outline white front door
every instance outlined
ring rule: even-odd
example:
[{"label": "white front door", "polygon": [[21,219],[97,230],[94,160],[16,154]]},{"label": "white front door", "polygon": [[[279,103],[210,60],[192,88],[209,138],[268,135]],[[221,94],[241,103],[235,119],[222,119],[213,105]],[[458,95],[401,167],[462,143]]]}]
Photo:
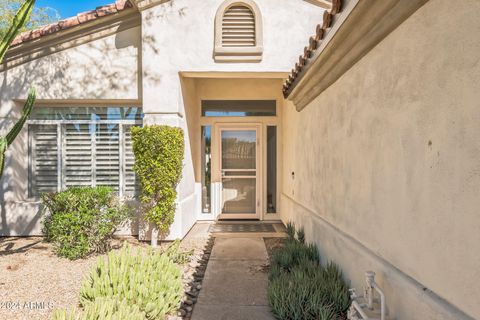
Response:
[{"label": "white front door", "polygon": [[261,137],[261,126],[257,125],[222,125],[218,128],[219,148],[219,167],[221,179],[221,188],[220,219],[260,219],[261,199],[261,151],[260,145]]}]

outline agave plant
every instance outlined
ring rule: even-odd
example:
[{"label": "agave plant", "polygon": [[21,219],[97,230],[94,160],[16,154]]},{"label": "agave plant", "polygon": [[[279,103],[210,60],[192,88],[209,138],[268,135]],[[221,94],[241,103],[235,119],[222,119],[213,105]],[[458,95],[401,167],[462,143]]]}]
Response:
[{"label": "agave plant", "polygon": [[[26,24],[28,22],[36,0],[26,0],[18,10],[14,18],[12,23],[5,36],[0,43],[0,63],[2,63],[4,57],[11,43]],[[5,161],[5,153],[7,149],[14,141],[32,111],[35,101],[36,94],[34,89],[31,89],[29,93],[23,109],[21,117],[10,131],[5,137],[0,137],[0,179],[2,177]]]}]

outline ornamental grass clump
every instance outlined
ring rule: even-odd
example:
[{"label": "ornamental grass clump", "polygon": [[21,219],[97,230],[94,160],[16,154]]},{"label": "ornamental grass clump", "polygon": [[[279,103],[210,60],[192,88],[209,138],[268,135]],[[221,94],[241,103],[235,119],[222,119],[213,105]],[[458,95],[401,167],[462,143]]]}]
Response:
[{"label": "ornamental grass clump", "polygon": [[316,245],[305,243],[305,235],[302,229],[296,232],[293,224],[289,224],[288,231],[289,236],[284,247],[277,250],[272,254],[268,288],[267,292],[269,302],[276,318],[284,320],[333,320],[345,318],[346,312],[350,304],[348,288],[338,267],[332,262],[323,267],[320,263],[320,257]]},{"label": "ornamental grass clump", "polygon": [[44,219],[43,230],[45,240],[53,243],[55,252],[59,256],[74,260],[85,257],[93,253],[102,253],[110,250],[110,241],[118,227],[129,218],[128,208],[119,201],[112,188],[101,186],[97,187],[74,187],[61,192],[42,194],[42,204],[46,214]]},{"label": "ornamental grass clump", "polygon": [[81,284],[80,299],[81,305],[87,308],[89,304],[94,303],[100,298],[106,298],[122,302],[126,305],[134,306],[145,314],[146,319],[165,319],[166,315],[175,311],[180,304],[183,292],[182,277],[180,269],[167,255],[153,250],[136,250],[134,253],[129,245],[118,252],[109,252],[107,259],[100,259],[88,278]]}]

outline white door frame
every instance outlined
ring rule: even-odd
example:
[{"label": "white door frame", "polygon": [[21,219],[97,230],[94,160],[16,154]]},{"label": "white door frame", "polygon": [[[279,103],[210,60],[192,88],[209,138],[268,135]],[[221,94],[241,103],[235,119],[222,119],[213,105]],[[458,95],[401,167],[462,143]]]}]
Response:
[{"label": "white door frame", "polygon": [[[219,197],[217,197],[217,202],[218,214],[217,219],[262,219],[263,197],[263,145],[263,126],[259,123],[214,123],[214,136],[212,140],[212,149],[215,153],[212,157],[213,174],[212,181],[220,183]],[[237,131],[240,130],[251,130],[256,132],[256,173],[255,177],[256,181],[256,210],[255,214],[250,213],[240,214],[221,214],[223,200],[221,195],[222,185],[221,187],[222,177],[222,145],[221,141],[222,131]]]}]

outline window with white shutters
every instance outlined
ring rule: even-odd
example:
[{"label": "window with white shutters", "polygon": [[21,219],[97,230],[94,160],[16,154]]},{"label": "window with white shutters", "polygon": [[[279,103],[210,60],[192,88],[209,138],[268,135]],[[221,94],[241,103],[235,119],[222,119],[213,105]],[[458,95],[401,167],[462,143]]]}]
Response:
[{"label": "window with white shutters", "polygon": [[257,62],[261,61],[263,52],[263,35],[262,18],[258,7],[254,1],[250,0],[237,1],[235,0],[226,0],[218,9],[215,20],[215,42],[214,57],[216,62]]},{"label": "window with white shutters", "polygon": [[31,148],[30,153],[31,157],[30,166],[30,174],[32,178],[30,180],[30,194],[37,193],[37,194],[41,193],[57,191],[58,185],[58,141],[58,129],[56,125],[30,125],[29,129],[30,133],[30,140]]},{"label": "window with white shutters", "polygon": [[35,109],[29,121],[30,177],[30,184],[29,188],[31,196],[38,196],[42,193],[62,190],[74,186],[110,186],[122,196],[133,196],[139,192],[138,184],[133,170],[134,158],[130,130],[131,126],[140,126],[142,117],[141,109],[137,107],[79,107],[77,108],[41,108]]},{"label": "window with white shutters", "polygon": [[65,124],[62,129],[64,133],[63,138],[63,142],[61,149],[63,152],[63,166],[62,170],[63,176],[63,185],[68,188],[74,186],[92,186],[92,175],[94,167],[93,161],[92,136],[89,124]]},{"label": "window with white shutters", "polygon": [[125,193],[130,195],[133,194],[138,194],[139,190],[139,185],[134,172],[133,168],[135,160],[134,157],[132,141],[132,136],[130,130],[130,126],[124,126],[123,135],[123,139],[124,146],[123,150],[124,168],[124,182],[123,182]]}]

